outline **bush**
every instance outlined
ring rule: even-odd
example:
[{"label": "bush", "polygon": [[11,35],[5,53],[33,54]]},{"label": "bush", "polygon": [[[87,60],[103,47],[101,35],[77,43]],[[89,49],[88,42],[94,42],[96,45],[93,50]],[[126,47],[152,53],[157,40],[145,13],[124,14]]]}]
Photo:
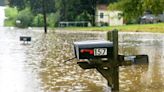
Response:
[{"label": "bush", "polygon": [[139,23],[139,19],[128,19],[126,22],[126,24],[138,24]]},{"label": "bush", "polygon": [[6,15],[7,19],[5,19],[5,26],[15,26],[15,24],[16,18],[18,14],[18,12],[17,8],[14,8],[9,7],[5,8],[5,17]]},{"label": "bush", "polygon": [[18,12],[17,8],[14,8],[9,7],[5,8],[5,16],[9,19],[15,19],[17,17],[18,13]]},{"label": "bush", "polygon": [[76,17],[77,22],[78,21],[87,21],[92,19],[90,15],[86,12],[84,12],[80,14]]},{"label": "bush", "polygon": [[49,14],[47,19],[47,23],[49,27],[54,27],[56,22],[56,17],[54,13],[50,13],[52,14]]},{"label": "bush", "polygon": [[104,22],[100,21],[97,25],[98,26],[108,26],[110,25],[106,22]]},{"label": "bush", "polygon": [[56,13],[50,13],[48,16],[47,23],[49,27],[54,27],[59,25],[56,23],[58,23],[60,18],[60,14],[58,10]]},{"label": "bush", "polygon": [[45,26],[44,25],[44,23],[43,14],[38,14],[34,17],[33,21],[32,26],[39,27]]},{"label": "bush", "polygon": [[27,8],[19,12],[18,17],[17,15],[17,20],[21,22],[20,23],[16,23],[16,26],[19,27],[24,28],[30,26],[31,26],[32,22],[31,22],[33,19],[33,15],[31,11],[29,11],[31,10]]},{"label": "bush", "polygon": [[[14,26],[18,27],[23,28],[30,26],[39,27],[43,27],[44,25],[44,23],[43,14],[37,14],[34,18],[34,16],[29,8],[27,8],[23,10],[18,12],[17,8],[13,8],[9,7],[5,9],[5,15],[7,18],[5,21],[5,26]],[[47,26],[52,27],[58,26],[57,25],[58,21],[59,23],[60,16],[60,12],[58,11],[55,13],[53,13],[47,14]]]},{"label": "bush", "polygon": [[[49,13],[51,14],[47,14],[47,26],[51,27],[55,27],[57,23],[59,18],[59,14],[57,13]],[[43,14],[38,14],[34,17],[32,25],[36,27],[43,27],[44,25],[44,21]]]}]

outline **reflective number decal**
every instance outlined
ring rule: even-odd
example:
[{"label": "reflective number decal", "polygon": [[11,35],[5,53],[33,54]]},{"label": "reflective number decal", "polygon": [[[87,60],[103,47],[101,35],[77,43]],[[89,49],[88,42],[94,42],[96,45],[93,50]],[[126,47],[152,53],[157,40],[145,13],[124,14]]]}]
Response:
[{"label": "reflective number decal", "polygon": [[107,54],[107,48],[95,48],[94,51],[94,56],[106,56]]}]

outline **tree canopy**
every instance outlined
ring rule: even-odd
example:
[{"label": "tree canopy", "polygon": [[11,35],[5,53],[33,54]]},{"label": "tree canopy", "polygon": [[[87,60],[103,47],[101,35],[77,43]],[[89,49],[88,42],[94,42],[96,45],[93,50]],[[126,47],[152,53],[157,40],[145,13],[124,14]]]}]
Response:
[{"label": "tree canopy", "polygon": [[117,2],[113,3],[109,5],[109,9],[112,10],[118,10],[123,11],[123,16],[124,14],[125,19],[129,20],[131,19],[135,19],[141,16],[142,16],[145,11],[150,11],[154,14],[156,14],[156,15],[161,13],[164,12],[164,0],[120,0]]},{"label": "tree canopy", "polygon": [[[118,0],[45,0],[46,10],[47,13],[53,13],[59,15],[57,20],[60,21],[91,21],[89,22],[93,23],[95,14],[96,6],[98,4],[106,4],[111,3],[116,1]],[[44,0],[8,0],[9,4],[9,6],[13,7],[17,7],[19,11],[20,11],[28,7],[30,8],[34,15],[37,15],[38,13],[42,13],[43,9],[42,7],[43,3]]]},{"label": "tree canopy", "polygon": [[27,8],[28,7],[34,15],[34,16],[42,13],[43,9],[43,1],[45,2],[46,10],[46,12],[52,16],[54,13],[55,18],[55,22],[62,21],[90,21],[93,25],[95,20],[95,15],[96,5],[99,4],[109,4],[109,9],[112,10],[119,10],[123,12],[124,19],[129,20],[136,19],[143,15],[144,12],[147,11],[151,11],[152,13],[157,15],[158,14],[162,13],[164,10],[164,0],[8,0],[8,2],[9,6],[13,7],[17,7],[18,10],[21,11]]}]

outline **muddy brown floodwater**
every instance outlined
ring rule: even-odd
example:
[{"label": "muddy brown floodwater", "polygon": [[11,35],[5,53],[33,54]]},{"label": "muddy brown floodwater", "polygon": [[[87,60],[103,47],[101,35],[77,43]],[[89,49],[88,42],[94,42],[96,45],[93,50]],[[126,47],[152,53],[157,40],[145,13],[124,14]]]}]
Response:
[{"label": "muddy brown floodwater", "polygon": [[[5,28],[1,28],[0,31],[0,92],[110,92],[110,88],[106,85],[107,83],[105,79],[94,69],[90,70],[83,70],[76,64],[77,60],[76,59],[65,63],[64,61],[72,57],[74,57],[73,53],[72,44],[75,41],[87,40],[98,39],[106,39],[106,32],[72,32],[59,30],[55,32],[50,32],[46,35],[39,29],[27,29]],[[149,65],[142,65],[124,66],[120,67],[120,92],[164,92],[164,34],[140,33],[119,33],[119,54],[131,55],[138,54],[145,54],[149,55]],[[23,35],[27,35],[32,37],[32,41],[28,45],[24,45],[19,41],[19,37]]]}]

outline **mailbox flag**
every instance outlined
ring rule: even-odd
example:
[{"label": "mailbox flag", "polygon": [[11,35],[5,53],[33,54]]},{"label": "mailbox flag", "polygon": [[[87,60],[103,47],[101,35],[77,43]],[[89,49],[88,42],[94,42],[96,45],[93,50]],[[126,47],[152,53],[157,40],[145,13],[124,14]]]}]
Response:
[{"label": "mailbox flag", "polygon": [[79,51],[84,54],[85,53],[90,53],[88,54],[92,55],[94,54],[94,50],[92,49],[83,49]]}]

